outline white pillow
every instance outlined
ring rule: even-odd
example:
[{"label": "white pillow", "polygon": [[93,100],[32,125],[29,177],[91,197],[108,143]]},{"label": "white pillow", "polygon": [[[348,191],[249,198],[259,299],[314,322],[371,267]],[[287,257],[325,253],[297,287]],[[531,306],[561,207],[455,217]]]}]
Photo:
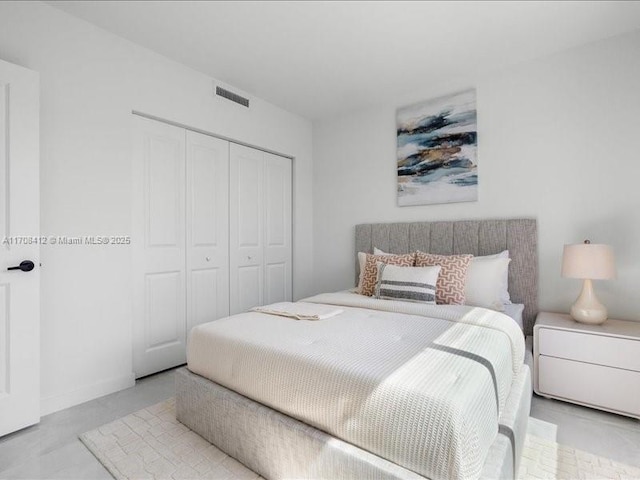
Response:
[{"label": "white pillow", "polygon": [[428,304],[436,304],[436,285],[441,266],[417,267],[408,267],[389,265],[379,262],[377,263],[378,277],[374,296],[379,299],[386,299],[425,303]]},{"label": "white pillow", "polygon": [[[503,275],[500,296],[500,300],[503,305],[508,305],[512,303],[510,297],[508,289],[508,267],[504,272],[504,277]],[[489,259],[504,258],[509,259],[509,250],[505,250],[497,254],[482,256],[474,257],[471,263],[471,267],[473,264],[473,260],[480,259]]]},{"label": "white pillow", "polygon": [[482,257],[474,257],[471,262],[467,271],[467,275],[465,285],[465,304],[470,305],[493,309],[499,311],[504,311],[504,305],[505,279],[508,274],[509,258],[498,256],[486,256]]}]

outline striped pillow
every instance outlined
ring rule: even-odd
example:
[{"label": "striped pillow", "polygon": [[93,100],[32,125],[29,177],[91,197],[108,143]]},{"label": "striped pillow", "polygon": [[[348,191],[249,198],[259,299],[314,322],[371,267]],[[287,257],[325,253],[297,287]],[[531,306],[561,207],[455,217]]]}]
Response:
[{"label": "striped pillow", "polygon": [[436,284],[441,267],[439,266],[421,267],[401,267],[377,262],[378,278],[375,291],[375,297],[379,299],[389,299],[432,304],[436,304]]}]

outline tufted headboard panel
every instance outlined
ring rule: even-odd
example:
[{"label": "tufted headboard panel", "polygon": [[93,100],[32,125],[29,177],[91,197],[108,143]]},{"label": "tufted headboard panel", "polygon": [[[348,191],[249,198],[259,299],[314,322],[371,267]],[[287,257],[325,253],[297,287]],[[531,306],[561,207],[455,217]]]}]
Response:
[{"label": "tufted headboard panel", "polygon": [[[486,255],[495,254],[508,249],[511,259],[509,267],[509,292],[513,303],[521,303],[525,305],[523,319],[525,334],[531,335],[538,310],[538,267],[537,224],[535,219],[491,219],[485,220],[368,224],[357,225],[355,230],[356,252],[372,252],[374,247],[396,254],[409,253],[418,250],[441,255],[461,254]],[[356,258],[356,280],[359,274],[359,266]]]}]

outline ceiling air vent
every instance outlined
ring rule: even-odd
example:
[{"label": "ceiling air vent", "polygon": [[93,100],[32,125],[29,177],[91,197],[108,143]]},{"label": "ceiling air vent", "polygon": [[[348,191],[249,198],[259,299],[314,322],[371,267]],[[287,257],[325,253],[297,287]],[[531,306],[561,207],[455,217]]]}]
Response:
[{"label": "ceiling air vent", "polygon": [[243,97],[219,86],[216,86],[216,95],[220,96],[236,103],[245,107],[249,108],[249,99]]}]

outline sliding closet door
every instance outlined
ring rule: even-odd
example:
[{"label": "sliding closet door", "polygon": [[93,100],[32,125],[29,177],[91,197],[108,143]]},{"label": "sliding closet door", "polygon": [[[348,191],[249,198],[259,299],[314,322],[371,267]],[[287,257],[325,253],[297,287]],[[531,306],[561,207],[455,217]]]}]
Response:
[{"label": "sliding closet door", "polygon": [[134,182],[134,219],[132,237],[134,284],[134,370],[137,378],[185,362],[186,324],[185,247],[185,130],[150,120],[135,117],[136,127],[133,168]]},{"label": "sliding closet door", "polygon": [[187,252],[187,332],[196,325],[214,320],[229,315],[229,210],[228,205],[229,187],[229,142],[209,136],[188,131],[186,135],[187,149],[186,161],[187,187],[186,209],[187,213],[187,228],[186,232]]},{"label": "sliding closet door", "polygon": [[185,363],[187,334],[194,326],[265,304],[291,299],[291,160],[209,136],[135,116],[136,129],[133,165],[134,223],[132,231],[134,328],[134,372],[139,377]]},{"label": "sliding closet door", "polygon": [[265,153],[264,204],[265,212],[264,216],[265,220],[264,229],[265,233],[264,250],[265,278],[264,303],[267,304],[292,300],[292,273],[291,256],[292,252],[291,235],[292,221],[291,182],[291,159]]},{"label": "sliding closet door", "polygon": [[243,312],[255,306],[292,300],[291,256],[292,247],[291,234],[291,160],[247,147],[231,144],[230,149],[230,309],[232,314]]},{"label": "sliding closet door", "polygon": [[231,314],[243,312],[255,306],[264,305],[264,267],[263,263],[264,233],[263,194],[264,168],[264,155],[262,151],[231,143],[230,148],[230,306]]}]

